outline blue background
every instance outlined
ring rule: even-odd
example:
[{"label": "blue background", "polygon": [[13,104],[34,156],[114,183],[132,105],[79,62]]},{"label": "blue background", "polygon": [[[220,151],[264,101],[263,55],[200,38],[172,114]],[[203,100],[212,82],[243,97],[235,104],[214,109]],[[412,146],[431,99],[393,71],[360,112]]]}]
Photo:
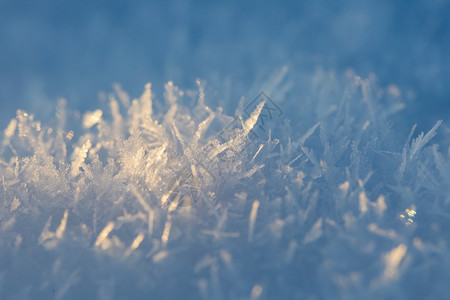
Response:
[{"label": "blue background", "polygon": [[163,84],[171,79],[182,88],[195,88],[195,78],[204,79],[217,94],[213,94],[209,103],[213,106],[220,104],[233,111],[241,95],[246,95],[250,85],[255,85],[277,68],[288,64],[294,81],[313,73],[317,67],[342,72],[351,67],[364,78],[371,72],[377,75],[381,85],[396,84],[410,97],[403,117],[408,126],[418,121],[420,129],[426,130],[438,119],[447,119],[450,114],[450,59],[450,2],[443,0],[411,1],[363,1],[357,0],[315,1],[120,1],[2,1],[0,3],[0,124],[3,129],[19,107],[33,113],[43,120],[53,117],[56,98],[66,97],[72,109],[82,110],[98,108],[98,91],[110,92],[112,83],[117,82],[134,97],[139,96],[146,82],[152,82],[158,97],[162,98]]}]

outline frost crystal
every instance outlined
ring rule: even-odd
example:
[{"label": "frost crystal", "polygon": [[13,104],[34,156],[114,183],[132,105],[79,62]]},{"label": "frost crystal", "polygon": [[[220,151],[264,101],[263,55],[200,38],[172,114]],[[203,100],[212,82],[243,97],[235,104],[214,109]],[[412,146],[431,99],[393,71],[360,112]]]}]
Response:
[{"label": "frost crystal", "polygon": [[[170,82],[165,85],[165,105],[156,101],[149,83],[141,97],[132,101],[118,84],[109,98],[109,107],[85,113],[79,125],[63,99],[58,103],[55,126],[47,126],[35,121],[33,115],[20,110],[4,131],[0,151],[0,230],[0,299],[77,299],[84,298],[119,299],[133,297],[208,299],[266,299],[275,295],[279,299],[309,299],[334,294],[339,298],[384,297],[397,286],[404,286],[427,273],[450,268],[447,256],[450,241],[441,224],[448,223],[450,199],[450,164],[448,151],[430,143],[444,123],[440,121],[426,134],[402,136],[403,148],[389,126],[391,116],[404,106],[398,88],[388,86],[389,101],[384,100],[385,90],[375,85],[373,78],[362,79],[350,73],[339,78],[319,71],[306,86],[300,102],[286,99],[288,85],[282,85],[288,69],[283,69],[268,86],[271,94],[277,95],[277,104],[265,95],[244,109],[241,103],[235,117],[225,115],[222,108],[210,109],[204,82],[198,81],[198,93],[183,91]],[[437,282],[426,276],[424,284],[448,291],[443,272]],[[281,118],[281,112],[294,112],[293,120]],[[406,290],[399,296],[415,296]]]}]

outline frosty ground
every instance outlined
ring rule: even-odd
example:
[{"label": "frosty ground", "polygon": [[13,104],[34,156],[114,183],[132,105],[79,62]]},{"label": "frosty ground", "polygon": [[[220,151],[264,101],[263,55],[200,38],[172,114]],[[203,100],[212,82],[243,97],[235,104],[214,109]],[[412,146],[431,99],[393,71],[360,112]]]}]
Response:
[{"label": "frosty ground", "polygon": [[378,299],[383,298],[442,299],[449,294],[449,250],[450,166],[449,129],[441,120],[422,134],[413,127],[405,131],[398,120],[408,98],[396,85],[378,86],[376,77],[361,78],[351,70],[339,73],[319,70],[300,82],[284,67],[273,73],[252,97],[240,99],[235,114],[227,115],[221,107],[207,104],[216,103],[220,93],[208,94],[205,81],[199,80],[190,88],[182,90],[172,82],[166,83],[164,95],[153,95],[151,84],[147,84],[142,95],[134,100],[118,85],[99,102],[99,109],[80,114],[70,109],[70,103],[63,99],[58,102],[54,119],[44,123],[34,119],[32,112],[19,111],[3,133],[0,160],[1,187],[0,200],[0,294],[2,299],[130,299],[318,299],[334,297],[344,299]]}]

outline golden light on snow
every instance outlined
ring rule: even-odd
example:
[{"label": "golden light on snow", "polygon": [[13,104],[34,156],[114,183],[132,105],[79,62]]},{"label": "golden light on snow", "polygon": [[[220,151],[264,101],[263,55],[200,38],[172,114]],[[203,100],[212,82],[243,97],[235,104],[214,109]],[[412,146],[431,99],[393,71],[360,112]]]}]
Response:
[{"label": "golden light on snow", "polygon": [[388,230],[380,228],[376,223],[372,223],[368,225],[369,232],[370,231],[380,236],[386,237],[391,239],[395,239],[397,235],[395,231],[393,230]]},{"label": "golden light on snow", "polygon": [[261,285],[254,285],[251,291],[251,299],[258,299],[261,295],[263,291],[263,289]]},{"label": "golden light on snow", "polygon": [[165,224],[162,236],[161,237],[161,241],[163,246],[165,246],[167,243],[168,242],[172,224],[170,218],[170,214],[168,218],[168,219]]},{"label": "golden light on snow", "polygon": [[64,233],[66,229],[68,216],[69,214],[68,209],[66,209],[63,215],[63,217],[60,224],[55,233],[56,238],[60,239],[62,238]]},{"label": "golden light on snow", "polygon": [[[379,161],[366,161],[368,151],[372,157],[372,135],[380,124],[366,115],[353,115],[346,122],[347,114],[336,110],[329,116],[303,124],[306,133],[295,141],[288,136],[272,139],[270,130],[268,139],[261,138],[249,147],[246,143],[252,130],[258,129],[262,116],[267,117],[267,101],[257,102],[246,118],[242,117],[243,109],[239,108],[235,116],[226,116],[221,108],[213,110],[205,105],[204,84],[198,80],[199,92],[182,92],[170,81],[165,87],[166,102],[153,111],[151,85],[147,84],[141,97],[132,101],[116,84],[116,95],[109,95],[109,109],[87,112],[82,119],[83,128],[75,133],[60,118],[66,115],[59,107],[57,127],[52,129],[33,120],[33,116],[20,111],[4,132],[0,161],[0,196],[5,208],[0,223],[0,228],[8,240],[5,244],[22,249],[30,244],[30,234],[20,231],[25,216],[35,214],[43,222],[35,238],[41,250],[61,253],[75,243],[83,247],[83,255],[104,256],[118,264],[142,264],[142,286],[151,279],[157,263],[156,276],[162,276],[160,282],[190,275],[202,297],[211,300],[229,286],[222,278],[234,278],[243,282],[240,298],[260,299],[272,290],[272,283],[260,278],[242,278],[251,272],[242,271],[248,261],[257,261],[257,266],[275,271],[301,267],[307,253],[320,252],[314,266],[322,270],[319,281],[328,275],[337,280],[337,288],[352,290],[364,281],[380,286],[390,284],[410,266],[407,262],[418,252],[427,253],[441,250],[428,240],[419,240],[415,225],[404,231],[403,224],[412,225],[417,215],[417,208],[398,195],[397,189],[403,188],[417,162],[438,185],[440,178],[426,164],[445,165],[437,146],[429,147],[430,159],[422,160],[421,150],[436,131],[436,125],[428,134],[421,134],[415,139],[409,137],[403,152],[395,153],[380,148],[380,161],[384,156],[399,160],[391,175],[400,178],[401,188],[393,181],[386,197],[380,194],[387,187],[373,181],[384,180],[385,170],[370,168]],[[370,274],[352,270],[352,254],[357,261],[371,255]],[[393,216],[397,222],[390,222],[387,204],[397,200],[401,209]],[[235,126],[226,139],[220,139],[216,132],[232,121]],[[183,274],[160,274],[157,269],[169,270],[183,266]],[[182,96],[199,97],[192,107],[183,105],[189,100]],[[72,257],[68,256],[53,265],[71,265]],[[343,117],[330,125],[325,119],[339,114]],[[342,259],[327,255],[335,251],[351,258]],[[342,107],[352,105],[348,96],[342,98]],[[336,130],[342,134],[335,139],[326,137]],[[121,274],[113,278],[110,285],[119,284]],[[332,242],[333,247],[317,249]],[[410,237],[414,237],[409,254]],[[55,284],[50,280],[41,286]],[[257,248],[252,254],[244,252]],[[281,129],[275,128],[274,137]]]},{"label": "golden light on snow", "polygon": [[5,136],[7,139],[12,137],[14,135],[17,125],[17,119],[12,119],[5,130],[4,131]]},{"label": "golden light on snow", "polygon": [[[115,223],[111,221],[111,222],[108,223],[100,233],[98,236],[94,245],[97,247],[103,244],[103,243],[107,238],[111,231],[114,229]],[[106,244],[104,248],[108,248],[108,244],[107,246]]]},{"label": "golden light on snow", "polygon": [[377,199],[376,204],[376,213],[380,216],[382,216],[384,212],[387,208],[384,195],[380,195]]},{"label": "golden light on snow", "polygon": [[129,248],[128,249],[125,253],[124,255],[125,257],[129,256],[132,252],[138,248],[144,239],[145,237],[146,236],[142,233],[140,233],[133,241]]},{"label": "golden light on snow", "polygon": [[256,218],[257,216],[260,203],[258,200],[255,200],[252,205],[252,208],[250,213],[249,222],[249,232],[248,239],[250,243],[253,239],[254,230],[255,226]]},{"label": "golden light on snow", "polygon": [[369,200],[366,195],[364,191],[359,193],[359,207],[360,211],[362,214],[366,213],[368,209],[368,205],[370,201]]},{"label": "golden light on snow", "polygon": [[400,245],[393,249],[384,256],[385,265],[384,278],[386,279],[390,279],[395,278],[398,274],[398,268],[405,255],[407,251],[407,246],[403,244],[400,244]]},{"label": "golden light on snow", "polygon": [[164,250],[157,252],[152,258],[153,262],[156,263],[160,262],[161,261],[166,258],[169,254],[168,251]]},{"label": "golden light on snow", "polygon": [[92,112],[89,112],[85,113],[83,117],[83,124],[84,128],[90,128],[96,124],[100,122],[103,114],[103,111],[99,109],[96,110]]},{"label": "golden light on snow", "polygon": [[348,192],[350,185],[349,181],[345,181],[345,182],[339,185],[339,189],[341,190],[343,196],[346,196]]},{"label": "golden light on snow", "polygon": [[323,232],[322,227],[323,219],[321,218],[319,218],[314,224],[311,229],[307,232],[303,241],[304,244],[307,244],[312,242],[318,239],[322,236]]}]

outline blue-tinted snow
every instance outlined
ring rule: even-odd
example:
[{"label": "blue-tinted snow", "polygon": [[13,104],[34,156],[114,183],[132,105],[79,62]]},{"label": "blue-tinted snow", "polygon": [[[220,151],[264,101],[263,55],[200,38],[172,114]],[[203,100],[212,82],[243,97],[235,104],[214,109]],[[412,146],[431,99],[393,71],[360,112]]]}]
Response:
[{"label": "blue-tinted snow", "polygon": [[114,0],[107,3],[96,1],[80,1],[65,3],[55,3],[51,1],[36,1],[26,4],[15,1],[2,1],[0,12],[1,69],[0,74],[2,105],[2,128],[14,114],[17,107],[31,109],[46,117],[50,115],[57,97],[69,98],[72,107],[78,109],[95,108],[98,91],[109,91],[112,82],[119,82],[134,95],[140,93],[143,84],[151,80],[155,88],[170,80],[187,89],[197,78],[205,79],[226,101],[231,110],[241,95],[245,95],[252,83],[257,86],[275,68],[287,64],[295,71],[295,79],[319,66],[340,71],[349,67],[365,78],[371,72],[377,75],[382,84],[396,84],[415,95],[415,100],[410,106],[410,115],[423,126],[431,126],[436,119],[449,117],[449,81],[447,71],[450,67],[449,2],[444,0],[420,1],[368,1],[341,0],[337,1],[236,1],[224,3],[220,1],[124,1]]},{"label": "blue-tinted snow", "polygon": [[[270,123],[272,137],[281,140],[268,142],[254,159],[258,143],[244,149],[242,170],[237,161],[226,162],[226,153],[219,157],[220,168],[210,167],[216,160],[196,165],[200,173],[204,164],[222,176],[217,184],[210,183],[202,195],[219,201],[196,208],[196,221],[180,213],[168,223],[165,212],[155,211],[154,236],[146,236],[136,252],[124,257],[137,234],[150,230],[145,222],[136,220],[113,231],[126,245],[107,246],[105,251],[93,246],[106,225],[123,214],[123,207],[106,201],[120,201],[121,189],[134,170],[119,171],[120,160],[139,152],[141,141],[137,138],[117,146],[123,153],[98,152],[105,170],[88,157],[90,162],[94,176],[83,191],[76,190],[80,182],[51,168],[48,156],[29,158],[40,151],[32,139],[13,138],[21,162],[18,170],[5,141],[1,146],[0,231],[0,299],[152,298],[257,299],[378,299],[382,298],[445,299],[448,294],[450,206],[449,144],[450,88],[450,3],[444,0],[404,1],[133,1],[109,1],[35,2],[5,1],[0,2],[0,128],[6,128],[18,109],[23,109],[45,124],[53,126],[58,97],[67,98],[69,110],[105,110],[105,120],[111,122],[106,101],[98,101],[99,92],[111,93],[113,83],[118,82],[133,97],[140,96],[147,82],[152,82],[154,111],[164,114],[164,86],[170,79],[185,92],[183,105],[193,108],[197,95],[196,78],[206,81],[206,103],[214,112],[220,105],[232,117],[242,95],[246,106],[264,89],[284,113]],[[70,112],[65,130],[75,130],[75,140],[65,137],[68,154],[83,146],[81,119]],[[204,149],[193,156],[170,156],[183,162],[170,167],[190,176],[193,171],[182,164],[202,157]],[[55,130],[49,152],[56,161],[65,155]],[[232,122],[240,120],[219,116],[208,133],[211,137]],[[420,131],[428,132],[440,119],[444,121],[431,141],[421,145]],[[255,200],[260,201],[251,242],[248,237],[250,213]],[[70,210],[64,239],[55,238],[66,208]],[[171,233],[166,250],[157,243],[170,223]],[[192,109],[196,125],[209,115],[205,111]],[[181,136],[193,129],[180,120]],[[144,195],[128,192],[123,196],[130,201]],[[136,211],[143,208],[136,201],[124,207]],[[93,141],[105,139],[93,129],[90,137]],[[370,88],[370,102],[365,101],[363,87]],[[49,239],[42,234],[50,216]],[[237,177],[257,169],[250,180]],[[78,204],[64,202],[81,195]],[[107,156],[117,160],[117,165],[108,165]],[[172,141],[178,152],[181,144],[175,137]],[[408,141],[408,134],[416,122],[416,128]],[[27,136],[39,136],[37,130]],[[24,124],[29,120],[21,113]]]}]

